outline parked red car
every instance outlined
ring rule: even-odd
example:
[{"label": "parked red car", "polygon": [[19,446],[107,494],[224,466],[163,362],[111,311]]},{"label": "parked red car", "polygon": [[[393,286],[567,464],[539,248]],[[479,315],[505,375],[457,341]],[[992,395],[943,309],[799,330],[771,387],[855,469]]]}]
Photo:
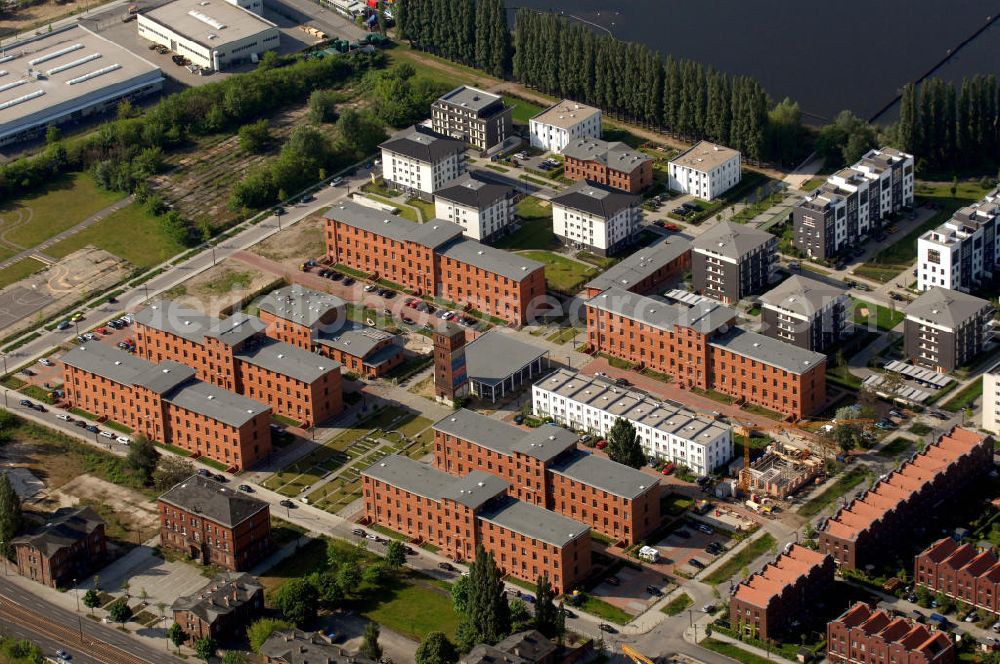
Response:
[{"label": "parked red car", "polygon": [[661,471],[663,475],[670,475],[674,471],[675,467],[674,462],[667,462],[667,464],[663,467],[662,471]]},{"label": "parked red car", "polygon": [[603,439],[601,439],[596,442],[595,447],[598,449],[604,449],[607,445],[607,440]]}]

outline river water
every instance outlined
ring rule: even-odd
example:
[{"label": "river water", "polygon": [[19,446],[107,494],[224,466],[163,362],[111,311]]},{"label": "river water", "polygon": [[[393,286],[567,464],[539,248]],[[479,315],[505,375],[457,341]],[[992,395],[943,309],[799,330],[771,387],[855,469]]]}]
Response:
[{"label": "river water", "polygon": [[[893,99],[901,85],[917,78],[949,56],[950,50],[980,29],[990,16],[1000,15],[1000,0],[841,0],[837,2],[798,0],[634,0],[628,3],[597,0],[508,0],[508,7],[524,6],[540,10],[560,12],[594,24],[595,30],[611,32],[618,39],[643,42],[666,54],[693,59],[734,74],[749,74],[758,78],[775,100],[788,96],[800,102],[803,112],[817,120],[827,119],[846,107],[868,119]],[[948,61],[936,74],[957,80],[967,73],[1000,73],[1000,22],[996,22]]]}]

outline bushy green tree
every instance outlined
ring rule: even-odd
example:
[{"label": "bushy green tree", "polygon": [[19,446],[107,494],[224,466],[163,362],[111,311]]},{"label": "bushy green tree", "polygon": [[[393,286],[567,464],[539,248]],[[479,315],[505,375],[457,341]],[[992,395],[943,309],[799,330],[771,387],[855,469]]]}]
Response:
[{"label": "bushy green tree", "polygon": [[288,630],[294,626],[288,621],[267,618],[263,618],[255,621],[248,626],[246,632],[252,651],[259,654],[262,646],[274,632]]},{"label": "bushy green tree", "polygon": [[377,622],[368,622],[365,626],[363,636],[363,641],[359,650],[361,655],[373,661],[380,661],[382,654],[382,648],[379,642],[380,628]]},{"label": "bushy green tree", "polygon": [[415,658],[416,664],[456,664],[459,658],[457,650],[445,634],[439,631],[435,631],[427,634],[420,643],[416,651]]},{"label": "bushy green tree", "polygon": [[214,655],[217,648],[217,644],[213,638],[209,636],[205,636],[195,641],[195,651],[198,658],[208,662]]},{"label": "bushy green tree", "polygon": [[477,546],[475,560],[469,565],[468,584],[468,598],[466,604],[466,611],[459,626],[457,635],[459,647],[466,652],[478,643],[494,644],[508,635],[511,628],[510,609],[506,598],[501,574],[495,562],[492,552],[486,552],[481,544]]},{"label": "bushy green tree", "polygon": [[153,442],[142,435],[137,435],[130,445],[127,460],[128,465],[139,477],[144,484],[149,484],[158,465],[160,456]]},{"label": "bushy green tree", "polygon": [[338,116],[336,108],[336,103],[338,99],[338,93],[334,90],[314,90],[311,94],[307,103],[309,119],[316,123],[331,123],[336,121]]},{"label": "bushy green tree", "polygon": [[387,546],[385,560],[386,564],[393,569],[397,569],[403,567],[406,561],[406,553],[404,544],[397,540],[391,540]]},{"label": "bushy green tree", "polygon": [[109,617],[112,621],[120,623],[122,626],[133,617],[133,611],[129,605],[126,598],[122,597],[116,600],[108,607]]},{"label": "bushy green tree", "polygon": [[636,434],[635,428],[629,420],[622,418],[618,418],[613,425],[608,435],[607,453],[610,459],[617,462],[635,468],[640,468],[645,465],[646,459],[640,442]]},{"label": "bushy green tree", "polygon": [[244,125],[239,129],[238,134],[239,144],[242,151],[249,154],[259,154],[265,152],[270,144],[271,138],[268,121],[266,118],[255,122]]},{"label": "bushy green tree", "polygon": [[301,627],[315,619],[318,607],[319,596],[316,588],[303,578],[293,578],[284,583],[275,594],[274,601],[276,607],[286,619],[297,626]]}]

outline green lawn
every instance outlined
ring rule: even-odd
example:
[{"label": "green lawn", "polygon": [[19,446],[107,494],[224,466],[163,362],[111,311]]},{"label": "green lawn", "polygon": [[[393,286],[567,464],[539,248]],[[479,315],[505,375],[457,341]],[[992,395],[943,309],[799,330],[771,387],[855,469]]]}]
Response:
[{"label": "green lawn", "polygon": [[423,221],[427,221],[436,217],[435,208],[435,204],[431,202],[428,202],[418,198],[411,198],[406,201],[406,204],[419,209],[423,217]]},{"label": "green lawn", "polygon": [[88,245],[103,249],[139,267],[152,267],[185,250],[184,246],[168,236],[163,230],[158,219],[148,214],[140,207],[133,204],[118,211],[97,222],[86,229],[48,248],[45,252],[55,257],[63,257]]},{"label": "green lawn", "polygon": [[416,641],[432,631],[442,631],[453,641],[461,617],[455,612],[447,585],[413,573],[409,578],[396,584],[380,594],[379,601],[364,612],[366,617]]},{"label": "green lawn", "polygon": [[699,642],[699,645],[713,651],[746,664],[772,664],[772,660],[764,658],[736,646],[736,645],[725,642],[709,637]]},{"label": "green lawn", "polygon": [[897,437],[878,450],[878,455],[893,459],[908,453],[915,447],[915,441],[905,437]]},{"label": "green lawn", "polygon": [[545,275],[547,287],[553,290],[568,294],[574,294],[588,280],[599,274],[600,270],[596,268],[548,251],[537,250],[533,251],[521,251],[520,255],[545,264]]},{"label": "green lawn", "polygon": [[495,243],[497,247],[509,250],[532,249],[548,249],[559,245],[553,233],[551,217],[551,207],[548,202],[528,195],[516,204],[516,215],[521,219],[519,230],[507,235]]},{"label": "green lawn", "polygon": [[583,611],[598,617],[620,625],[626,625],[634,616],[617,607],[610,604],[602,599],[586,594],[583,602],[579,604],[579,608]]},{"label": "green lawn", "polygon": [[703,579],[706,584],[718,584],[727,581],[756,559],[776,546],[776,541],[772,535],[766,532],[763,536],[750,542]]},{"label": "green lawn", "polygon": [[983,380],[981,376],[961,390],[942,405],[942,408],[950,412],[958,412],[968,407],[972,406],[974,401],[983,395]]},{"label": "green lawn", "polygon": [[[0,206],[1,228],[8,229],[5,236],[8,241],[26,248],[30,248],[59,233],[81,222],[93,214],[123,198],[123,194],[116,192],[108,192],[99,188],[88,174],[79,173],[59,178],[43,190],[11,203]],[[26,223],[16,223],[19,213],[22,220],[30,218]]]},{"label": "green lawn", "polygon": [[32,258],[25,258],[10,266],[0,270],[0,289],[14,283],[44,269],[46,265]]},{"label": "green lawn", "polygon": [[807,518],[813,517],[869,477],[868,471],[862,468],[853,468],[839,477],[836,482],[820,494],[806,503],[798,510],[798,514]]},{"label": "green lawn", "polygon": [[664,513],[676,516],[681,514],[691,507],[693,503],[693,499],[687,497],[676,493],[671,493],[661,498],[661,513]]},{"label": "green lawn", "polygon": [[[854,322],[860,324],[868,324],[873,321],[879,331],[887,331],[892,329],[905,319],[905,314],[899,310],[894,311],[891,309],[856,298],[852,296],[851,301],[854,312],[853,317]],[[867,308],[867,313],[863,312]]]},{"label": "green lawn", "polygon": [[513,107],[512,118],[515,123],[528,124],[530,118],[538,114],[544,109],[540,106],[524,100],[507,96],[503,96],[503,102],[508,106]]},{"label": "green lawn", "polygon": [[690,607],[693,603],[692,599],[688,594],[683,593],[672,600],[660,610],[668,616],[675,616]]}]

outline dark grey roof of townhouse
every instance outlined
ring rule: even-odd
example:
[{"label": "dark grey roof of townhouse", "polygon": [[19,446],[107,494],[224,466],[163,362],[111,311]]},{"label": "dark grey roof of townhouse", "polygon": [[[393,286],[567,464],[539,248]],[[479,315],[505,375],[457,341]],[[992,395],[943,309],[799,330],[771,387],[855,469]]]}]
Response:
[{"label": "dark grey roof of townhouse", "polygon": [[436,133],[423,127],[414,126],[398,132],[378,147],[424,162],[435,163],[450,155],[463,152],[466,148],[463,142]]},{"label": "dark grey roof of townhouse", "polygon": [[619,172],[630,173],[644,163],[652,161],[649,156],[637,150],[633,150],[623,143],[619,142],[608,142],[601,139],[589,137],[582,137],[572,140],[563,150],[562,155],[583,161],[597,161]]},{"label": "dark grey roof of townhouse", "polygon": [[16,545],[23,544],[32,546],[43,552],[46,557],[52,556],[60,550],[86,539],[99,526],[106,522],[90,507],[80,508],[61,508],[48,518],[44,525],[31,529],[27,532],[11,540],[11,544]]},{"label": "dark grey roof of townhouse", "polygon": [[599,216],[605,219],[611,218],[622,210],[631,206],[637,206],[641,200],[639,196],[612,189],[584,181],[576,183],[561,194],[551,199],[551,204],[558,205],[591,214]]},{"label": "dark grey roof of townhouse", "polygon": [[465,346],[466,368],[468,378],[485,384],[496,384],[549,352],[545,349],[540,348],[520,340],[512,334],[506,333],[497,328],[481,335]]},{"label": "dark grey roof of townhouse", "polygon": [[503,99],[499,96],[470,86],[463,86],[458,87],[443,95],[438,99],[444,102],[465,108],[478,114],[483,110]]},{"label": "dark grey roof of townhouse", "polygon": [[754,250],[775,240],[775,236],[765,231],[748,226],[727,221],[718,223],[692,240],[692,247],[696,250],[704,250],[731,258],[738,259]]},{"label": "dark grey roof of townhouse", "polygon": [[543,461],[547,461],[575,445],[578,436],[561,427],[539,427],[535,429],[526,429],[462,408],[444,417],[433,425],[434,429],[506,455],[511,455],[516,452]]},{"label": "dark grey roof of townhouse", "polygon": [[760,297],[761,302],[767,305],[771,305],[806,316],[811,316],[825,307],[832,301],[846,295],[846,287],[843,283],[798,275],[790,277]]},{"label": "dark grey roof of townhouse", "polygon": [[375,662],[359,655],[348,653],[325,636],[317,632],[307,632],[297,629],[276,631],[261,645],[260,654],[270,660],[277,660],[286,664],[376,664]]},{"label": "dark grey roof of townhouse", "polygon": [[260,309],[274,315],[279,318],[298,324],[311,327],[318,322],[332,310],[340,310],[345,308],[346,304],[344,300],[336,296],[311,289],[298,284],[294,284],[271,291],[257,302]]},{"label": "dark grey roof of townhouse", "polygon": [[[333,348],[353,356],[365,359],[371,354],[377,345],[389,339],[398,339],[397,335],[371,327],[365,327],[352,323],[346,323],[344,327],[338,330],[329,332],[321,332],[315,339],[316,343]],[[394,354],[396,349],[391,349]]]},{"label": "dark grey roof of townhouse", "polygon": [[717,335],[709,342],[712,346],[780,368],[794,374],[800,374],[810,370],[820,363],[826,360],[826,355],[804,349],[758,333],[734,327],[724,334]]},{"label": "dark grey roof of townhouse", "polygon": [[482,210],[491,206],[497,201],[512,196],[514,192],[513,187],[483,180],[470,173],[466,173],[434,193],[435,198],[453,202],[464,206]]},{"label": "dark grey roof of townhouse", "polygon": [[585,287],[603,290],[614,287],[629,290],[636,284],[691,250],[691,237],[681,234],[674,234],[636,251],[587,283]]},{"label": "dark grey roof of townhouse", "polygon": [[154,369],[155,365],[134,355],[100,342],[94,341],[85,345],[74,348],[60,357],[60,361],[65,364],[102,377],[116,383],[131,385],[139,377],[144,375]]},{"label": "dark grey roof of townhouse", "polygon": [[556,644],[537,630],[533,629],[516,633],[509,636],[496,644],[496,648],[504,652],[513,654],[530,662],[536,663],[548,658],[557,650]]},{"label": "dark grey roof of townhouse", "polygon": [[634,499],[655,487],[658,483],[657,479],[632,468],[603,457],[599,457],[582,450],[577,450],[558,459],[549,467],[551,471],[571,479],[627,499]]},{"label": "dark grey roof of townhouse", "polygon": [[479,513],[480,518],[504,528],[533,539],[537,539],[557,547],[563,547],[580,536],[589,533],[589,527],[579,522],[546,509],[511,498],[505,498],[493,502]]},{"label": "dark grey roof of townhouse", "polygon": [[544,268],[543,264],[516,254],[486,245],[469,238],[461,237],[444,247],[440,252],[442,256],[475,266],[485,271],[502,276],[517,282],[521,281],[539,269]]},{"label": "dark grey roof of townhouse", "polygon": [[172,361],[164,361],[158,365],[152,366],[146,371],[138,375],[132,380],[132,384],[141,386],[157,394],[163,394],[194,378],[196,371],[191,367]]},{"label": "dark grey roof of townhouse", "polygon": [[204,343],[204,337],[213,337],[229,345],[235,345],[263,331],[267,326],[258,318],[241,313],[222,319],[214,318],[170,300],[158,300],[135,314],[135,322],[179,336],[200,344]]},{"label": "dark grey roof of townhouse", "polygon": [[956,329],[985,309],[993,306],[989,301],[969,294],[939,287],[933,287],[923,293],[905,308],[907,318],[917,318],[952,329]]},{"label": "dark grey roof of townhouse", "polygon": [[160,496],[158,500],[192,513],[196,513],[225,527],[232,528],[245,521],[262,510],[268,510],[268,503],[232,489],[212,479],[193,474],[191,477],[176,485]]},{"label": "dark grey roof of townhouse", "polygon": [[474,509],[501,493],[505,492],[509,485],[503,480],[495,475],[479,471],[474,471],[463,477],[456,477],[428,465],[404,456],[394,454],[384,457],[367,468],[361,474],[402,489],[408,492],[433,500],[448,498]]},{"label": "dark grey roof of townhouse", "polygon": [[336,361],[305,350],[287,343],[268,339],[251,347],[242,349],[233,355],[241,360],[275,373],[290,377],[305,383],[310,384],[332,371],[339,371],[341,365]]},{"label": "dark grey roof of townhouse", "polygon": [[457,237],[461,236],[464,230],[462,226],[446,220],[434,219],[422,224],[413,222],[395,215],[358,204],[352,201],[343,200],[325,212],[326,217],[362,230],[400,242],[414,242],[433,249]]},{"label": "dark grey roof of townhouse", "polygon": [[270,411],[270,406],[203,381],[190,380],[163,393],[162,399],[175,406],[202,415],[236,428],[260,415]]},{"label": "dark grey roof of townhouse", "polygon": [[533,664],[526,659],[499,649],[497,647],[481,643],[472,648],[468,653],[459,659],[459,664]]},{"label": "dark grey roof of townhouse", "polygon": [[713,332],[730,323],[737,317],[737,311],[713,301],[704,301],[691,306],[679,303],[673,304],[657,298],[640,295],[617,288],[610,288],[588,300],[587,304],[604,311],[636,320],[665,331],[673,331],[675,325],[694,329],[703,333]]},{"label": "dark grey roof of townhouse", "polygon": [[171,606],[172,611],[189,611],[211,625],[220,617],[230,613],[254,599],[255,595],[263,592],[263,587],[252,575],[242,572],[222,572],[217,575],[205,586],[193,594],[178,597]]}]

